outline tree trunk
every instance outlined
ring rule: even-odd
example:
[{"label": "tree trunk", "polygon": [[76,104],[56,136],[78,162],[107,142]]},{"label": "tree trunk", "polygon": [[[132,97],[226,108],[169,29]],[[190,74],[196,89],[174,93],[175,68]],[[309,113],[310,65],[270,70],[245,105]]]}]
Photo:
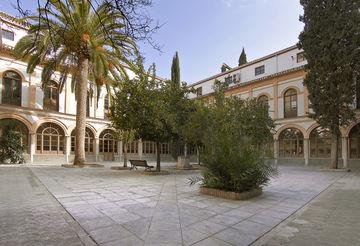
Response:
[{"label": "tree trunk", "polygon": [[160,164],[160,159],[161,161],[160,156],[160,142],[156,142],[156,172],[160,172],[161,171]]},{"label": "tree trunk", "polygon": [[128,145],[127,141],[124,141],[124,146],[123,144],[124,148],[123,154],[124,156],[124,162],[123,166],[126,167],[127,167],[127,145]]},{"label": "tree trunk", "polygon": [[76,138],[75,153],[74,165],[80,165],[86,163],[85,152],[85,139],[86,117],[86,103],[87,95],[88,71],[89,63],[88,59],[81,59],[79,63],[80,75],[76,87],[77,104],[76,113],[76,129],[75,134]]},{"label": "tree trunk", "polygon": [[337,169],[338,167],[338,153],[339,139],[338,134],[334,134],[334,132],[331,136],[331,164],[330,168],[333,169]]}]

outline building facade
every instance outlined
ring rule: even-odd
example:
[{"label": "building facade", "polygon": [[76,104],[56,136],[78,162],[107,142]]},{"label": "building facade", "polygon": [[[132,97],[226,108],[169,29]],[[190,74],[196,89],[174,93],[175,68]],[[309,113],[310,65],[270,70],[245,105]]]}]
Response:
[{"label": "building facade", "polygon": [[[28,28],[27,24],[5,13],[0,12],[0,42],[0,123],[6,121],[12,121],[17,123],[16,130],[22,134],[22,141],[26,151],[25,156],[28,163],[69,163],[73,161],[75,145],[76,105],[75,95],[71,88],[70,77],[61,92],[57,83],[60,74],[54,75],[52,80],[45,83],[41,81],[42,68],[38,66],[32,74],[26,72],[27,63],[13,59],[11,52],[17,41],[27,33]],[[114,132],[107,117],[110,106],[109,101],[110,96],[105,88],[98,92],[93,84],[89,82],[88,87],[87,110],[87,122],[85,148],[87,161],[93,162],[104,161],[111,161],[118,162],[123,160],[123,151],[122,142],[114,139]],[[155,143],[139,140],[129,144],[127,150],[129,158],[144,158],[155,161]],[[169,144],[165,143],[161,147],[161,156],[163,160],[171,160]],[[129,76],[135,76],[129,69]],[[101,93],[97,102],[97,93]]]},{"label": "building facade", "polygon": [[[200,81],[191,85],[196,91],[191,97],[196,98],[211,99],[215,80],[229,82],[230,86],[226,92],[226,96],[236,96],[243,99],[252,98],[256,98],[259,102],[268,104],[269,108],[269,113],[276,123],[276,132],[274,135],[274,156],[278,163],[297,163],[303,165],[326,165],[330,163],[331,141],[329,132],[325,129],[323,129],[313,120],[308,117],[311,107],[309,104],[307,88],[302,84],[306,74],[305,69],[306,62],[303,51],[294,46],[285,49],[261,58],[235,68],[231,68],[224,63],[221,67],[221,73],[215,75]],[[341,129],[341,138],[339,150],[340,164],[345,167],[360,166],[360,116],[358,111],[356,120],[348,126]],[[356,102],[353,108],[357,107]]]}]

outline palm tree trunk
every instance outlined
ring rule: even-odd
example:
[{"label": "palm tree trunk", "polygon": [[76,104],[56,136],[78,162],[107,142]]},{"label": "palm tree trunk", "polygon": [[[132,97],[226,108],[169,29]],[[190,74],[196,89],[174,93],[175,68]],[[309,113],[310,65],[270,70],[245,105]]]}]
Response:
[{"label": "palm tree trunk", "polygon": [[77,82],[76,92],[77,100],[76,123],[76,143],[74,165],[80,165],[85,164],[86,160],[85,153],[85,139],[86,117],[86,105],[87,95],[88,71],[89,63],[88,59],[85,58],[80,60],[79,64],[80,74],[79,79]]},{"label": "palm tree trunk", "polygon": [[160,160],[160,142],[156,142],[156,172],[160,172],[161,171],[160,162],[161,158]]},{"label": "palm tree trunk", "polygon": [[338,153],[339,139],[338,134],[334,134],[334,132],[331,136],[331,164],[330,168],[333,169],[337,169],[338,167]]}]

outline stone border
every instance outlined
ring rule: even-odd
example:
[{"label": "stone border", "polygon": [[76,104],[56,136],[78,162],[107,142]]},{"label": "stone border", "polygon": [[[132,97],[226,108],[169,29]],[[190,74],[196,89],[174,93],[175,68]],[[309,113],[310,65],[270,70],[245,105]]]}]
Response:
[{"label": "stone border", "polygon": [[118,166],[111,166],[111,168],[109,169],[114,170],[130,170],[130,167]]},{"label": "stone border", "polygon": [[262,194],[262,190],[261,188],[252,190],[251,191],[241,192],[235,192],[227,191],[211,188],[204,187],[200,187],[200,192],[203,194],[218,197],[226,199],[237,200],[245,200],[258,196]]},{"label": "stone border", "polygon": [[143,175],[147,176],[151,176],[166,175],[170,175],[171,173],[171,172],[163,170],[159,171],[161,172],[151,171],[144,171],[140,173]]},{"label": "stone border", "polygon": [[102,164],[85,164],[79,165],[67,164],[63,164],[60,166],[67,168],[83,168],[87,167],[98,168],[102,168],[105,166]]}]

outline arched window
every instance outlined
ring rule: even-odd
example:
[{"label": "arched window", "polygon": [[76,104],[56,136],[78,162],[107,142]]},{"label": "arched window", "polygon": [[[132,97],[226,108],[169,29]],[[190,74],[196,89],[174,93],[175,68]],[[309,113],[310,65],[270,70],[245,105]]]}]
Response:
[{"label": "arched window", "polygon": [[290,89],[286,91],[284,95],[284,117],[287,118],[293,117],[297,117],[297,91],[294,89]]},{"label": "arched window", "polygon": [[279,137],[279,156],[282,157],[303,157],[303,148],[304,150],[303,144],[304,142],[303,135],[300,130],[293,128],[289,128],[282,131]]},{"label": "arched window", "polygon": [[[94,135],[92,131],[87,127],[86,126],[85,133],[85,152],[88,154],[93,154],[94,152],[93,146],[94,144]],[[75,128],[71,133],[71,152],[74,152],[76,147],[76,145]]]},{"label": "arched window", "polygon": [[114,159],[114,154],[117,153],[117,141],[118,140],[114,139],[114,133],[112,130],[108,129],[105,129],[100,135],[100,139],[99,137],[100,143],[99,142],[100,153],[103,153],[105,162],[106,161],[110,161]]},{"label": "arched window", "polygon": [[3,73],[2,84],[2,103],[7,104],[15,105],[17,106],[21,106],[21,89],[22,83],[21,76],[17,73],[13,71],[7,71]]},{"label": "arched window", "polygon": [[257,101],[258,103],[267,107],[267,111],[269,108],[269,98],[265,95],[260,95],[262,96],[258,97]]},{"label": "arched window", "polygon": [[16,119],[7,118],[5,119],[1,119],[0,122],[0,136],[2,133],[2,128],[5,127],[11,126],[15,132],[18,132],[21,136],[21,143],[24,149],[28,154],[29,150],[29,131],[26,125],[22,122]]},{"label": "arched window", "polygon": [[329,131],[320,127],[315,128],[310,134],[310,157],[321,158],[327,158],[331,156],[331,135]]},{"label": "arched window", "polygon": [[46,83],[44,88],[44,92],[43,105],[44,110],[59,111],[59,90],[58,85],[55,81],[51,81],[47,83]]},{"label": "arched window", "polygon": [[46,154],[63,154],[64,152],[64,132],[62,128],[58,125],[53,123],[43,123],[37,130],[37,153]]},{"label": "arched window", "polygon": [[352,128],[349,134],[350,152],[350,158],[355,159],[359,159],[360,157],[360,124],[358,124]]}]

